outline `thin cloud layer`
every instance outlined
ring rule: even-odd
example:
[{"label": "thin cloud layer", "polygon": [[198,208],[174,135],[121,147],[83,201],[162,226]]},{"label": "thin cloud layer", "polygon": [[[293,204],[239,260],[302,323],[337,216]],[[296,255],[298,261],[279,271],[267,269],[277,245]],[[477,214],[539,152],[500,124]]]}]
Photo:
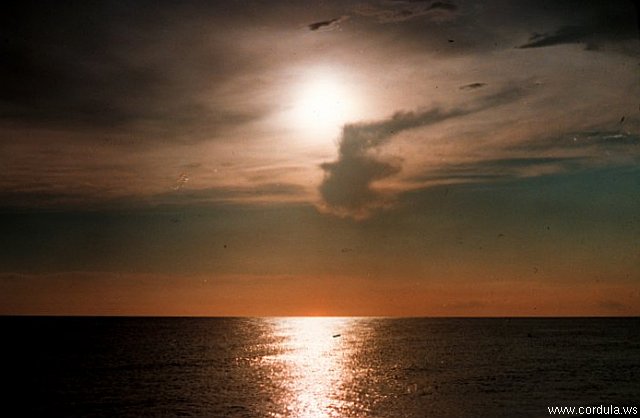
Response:
[{"label": "thin cloud layer", "polygon": [[612,153],[630,156],[640,152],[640,135],[618,131],[588,131],[586,132],[578,132],[566,134],[559,137],[552,137],[544,139],[539,139],[519,144],[515,149],[533,152],[556,150],[577,150],[594,147],[604,150],[599,154],[612,155]]},{"label": "thin cloud layer", "polygon": [[559,137],[544,138],[510,147],[495,149],[495,155],[505,155],[500,158],[481,158],[463,162],[443,164],[427,169],[422,173],[409,179],[412,183],[424,188],[432,187],[439,184],[465,184],[480,183],[485,184],[545,176],[587,172],[608,167],[624,167],[637,165],[640,157],[640,139],[637,135],[614,132],[579,132]]},{"label": "thin cloud layer", "polygon": [[447,164],[411,180],[417,183],[429,183],[436,184],[440,183],[453,184],[482,183],[489,183],[566,172],[589,166],[589,159],[582,157],[514,157],[510,158],[488,159],[465,163]]}]

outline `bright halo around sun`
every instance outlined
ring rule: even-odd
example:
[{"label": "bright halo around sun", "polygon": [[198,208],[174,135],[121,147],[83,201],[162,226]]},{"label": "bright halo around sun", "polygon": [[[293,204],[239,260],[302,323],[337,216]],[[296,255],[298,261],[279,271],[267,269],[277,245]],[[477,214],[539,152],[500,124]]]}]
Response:
[{"label": "bright halo around sun", "polygon": [[315,142],[320,141],[330,143],[337,138],[341,128],[345,123],[356,121],[358,117],[358,107],[355,93],[346,81],[337,75],[327,71],[318,71],[310,74],[298,85],[294,92],[294,99],[292,117],[292,121],[308,141]]}]

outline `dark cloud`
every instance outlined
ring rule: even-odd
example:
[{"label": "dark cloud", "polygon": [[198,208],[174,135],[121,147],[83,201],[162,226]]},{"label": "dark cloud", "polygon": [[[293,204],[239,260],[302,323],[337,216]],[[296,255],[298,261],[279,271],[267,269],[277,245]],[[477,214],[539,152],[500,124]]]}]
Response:
[{"label": "dark cloud", "polygon": [[[369,36],[389,37],[401,54],[409,48],[428,49],[443,54],[458,54],[493,49],[498,40],[502,46],[524,25],[546,33],[521,46],[528,48],[578,40],[597,45],[603,40],[621,40],[638,35],[631,5],[609,2],[524,2],[510,7],[498,1],[476,8],[445,1],[380,1],[352,10],[349,5],[331,1],[313,8],[285,2],[247,4],[243,2],[154,2],[142,0],[133,3],[117,1],[44,3],[24,0],[8,2],[0,18],[0,121],[33,127],[46,126],[107,130],[113,128],[155,127],[149,138],[166,137],[211,138],[228,128],[259,119],[276,110],[279,101],[253,94],[265,87],[269,71],[297,53],[293,48],[275,52],[276,47],[257,51],[245,46],[255,39],[244,35],[257,28],[271,34],[290,28],[298,28],[313,15],[342,16],[308,25],[309,30],[332,30],[351,13],[362,18],[354,24],[365,39]],[[246,80],[237,91],[225,90],[224,98],[215,87],[227,89],[236,76]],[[446,21],[436,25],[425,24],[418,16]],[[386,26],[383,34],[377,21],[405,23]],[[549,20],[556,26],[547,29]]]},{"label": "dark cloud", "polygon": [[461,90],[472,90],[484,87],[488,84],[484,83],[476,82],[477,83],[473,83],[461,86],[460,87]]},{"label": "dark cloud", "polygon": [[236,52],[220,37],[212,37],[213,29],[225,31],[220,16],[232,12],[208,8],[196,1],[181,5],[140,1],[129,5],[122,2],[37,4],[28,2],[10,4],[3,14],[0,30],[0,81],[0,119],[33,127],[44,126],[62,127],[66,129],[91,128],[103,130],[121,127],[134,128],[139,125],[157,127],[151,136],[163,135],[177,137],[188,133],[191,139],[200,136],[210,137],[226,126],[232,126],[259,118],[269,110],[251,100],[241,107],[217,103],[204,93],[230,80],[236,75],[251,71],[257,58]]},{"label": "dark cloud", "polygon": [[576,14],[571,22],[552,31],[540,33],[533,33],[526,43],[517,47],[523,49],[545,47],[564,44],[583,43],[589,51],[599,49],[603,43],[629,40],[639,37],[638,28],[633,20],[628,17],[635,14],[630,4],[621,4],[621,2],[595,2],[594,4],[576,5]]},{"label": "dark cloud", "polygon": [[437,1],[435,2],[434,2],[429,6],[429,10],[435,10],[439,9],[442,10],[453,11],[457,10],[457,6],[454,4],[445,2]]},{"label": "dark cloud", "polygon": [[349,124],[344,126],[338,149],[338,161],[322,164],[321,168],[325,171],[325,177],[319,189],[324,203],[329,211],[339,215],[360,218],[368,216],[371,210],[384,205],[385,198],[380,192],[372,189],[371,184],[375,181],[391,176],[400,170],[400,163],[397,159],[384,158],[374,152],[377,148],[386,143],[395,135],[406,130],[430,124],[459,115],[460,111],[445,112],[439,109],[420,112],[398,112],[389,119],[377,122]]},{"label": "dark cloud", "polygon": [[355,13],[368,17],[372,17],[383,23],[390,22],[402,22],[422,16],[430,16],[435,19],[449,17],[457,11],[457,6],[449,2],[435,1],[435,2],[427,0],[423,1],[415,0],[392,0],[390,1],[385,1],[356,8]]},{"label": "dark cloud", "polygon": [[457,6],[455,4],[448,2],[437,1],[427,0],[390,0],[390,3],[405,4],[414,4],[418,3],[424,5],[426,10],[432,10],[439,9],[453,11],[457,10]]},{"label": "dark cloud", "polygon": [[373,182],[386,178],[400,172],[400,159],[380,155],[379,148],[389,142],[392,137],[404,131],[437,123],[452,118],[463,116],[514,100],[523,94],[521,90],[509,89],[487,97],[474,106],[462,109],[443,110],[438,108],[415,112],[397,112],[391,118],[376,122],[347,124],[343,128],[338,150],[338,159],[334,162],[321,164],[325,176],[319,188],[323,203],[323,209],[340,216],[348,216],[358,219],[368,217],[375,208],[384,207],[388,202],[387,196],[372,187]]},{"label": "dark cloud", "polygon": [[593,49],[596,47],[589,40],[595,36],[590,27],[569,26],[565,26],[552,33],[538,34],[533,34],[530,38],[528,42],[518,47],[520,49],[544,47],[563,44],[575,43],[579,43],[583,42],[588,44],[588,49]]},{"label": "dark cloud", "polygon": [[325,21],[321,21],[312,23],[307,26],[309,30],[314,31],[327,31],[334,30],[338,28],[340,23],[348,19],[347,15]]},{"label": "dark cloud", "polygon": [[[388,25],[383,29],[394,42],[401,38],[404,49],[408,48],[444,55],[479,54],[488,51],[510,49],[536,42],[556,42],[560,39],[552,39],[562,27],[560,35],[578,38],[590,49],[604,48],[634,56],[638,54],[637,44],[624,41],[638,39],[639,33],[633,2],[596,0],[587,2],[576,0],[524,0],[516,2],[504,0],[493,0],[478,3],[458,1],[454,2],[412,2],[408,1],[388,2],[375,2],[357,9],[357,15],[374,17],[370,30],[381,30],[376,23],[399,22],[403,24]],[[425,24],[425,20],[437,21],[438,24]],[[538,32],[538,37],[527,42],[528,35],[535,37]],[[430,5],[437,6],[428,11]],[[416,18],[424,15],[424,19]],[[551,38],[543,41],[546,36]]]}]

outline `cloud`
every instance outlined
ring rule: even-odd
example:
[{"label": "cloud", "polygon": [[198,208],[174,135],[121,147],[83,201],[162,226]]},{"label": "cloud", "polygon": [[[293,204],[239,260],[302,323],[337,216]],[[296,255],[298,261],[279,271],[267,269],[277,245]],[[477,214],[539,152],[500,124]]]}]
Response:
[{"label": "cloud", "polygon": [[[638,38],[638,29],[632,2],[588,2],[576,0],[521,0],[517,4],[501,1],[484,1],[482,7],[475,7],[473,3],[454,1],[431,2],[427,1],[391,1],[377,0],[356,8],[352,14],[371,18],[362,20],[365,24],[371,22],[368,30],[381,32],[378,23],[403,23],[385,26],[383,35],[393,36],[393,41],[396,46],[401,38],[403,46],[444,56],[475,55],[487,51],[507,50],[528,44],[529,35],[535,36],[535,32],[553,37],[555,31],[565,27],[579,27],[582,39],[589,48],[601,48],[637,57],[637,42],[624,42]],[[439,24],[425,24],[427,20]]]},{"label": "cloud", "polygon": [[326,209],[335,214],[357,218],[366,218],[372,210],[385,205],[385,196],[379,191],[372,189],[372,183],[390,176],[400,171],[400,160],[391,158],[384,158],[373,151],[386,143],[395,135],[403,131],[433,123],[457,115],[459,111],[445,113],[439,109],[420,112],[398,112],[389,119],[377,122],[348,124],[344,126],[339,145],[337,161],[320,165],[326,174],[319,189]]},{"label": "cloud", "polygon": [[420,183],[453,183],[457,184],[474,183],[483,183],[501,181],[552,174],[575,170],[588,165],[589,159],[582,157],[512,157],[475,161],[466,163],[448,164],[414,178],[411,180]]},{"label": "cloud", "polygon": [[407,21],[422,16],[429,16],[434,20],[446,20],[451,18],[457,10],[457,6],[454,3],[438,1],[433,2],[428,0],[422,1],[414,0],[389,1],[381,2],[377,5],[368,5],[358,7],[355,11],[358,15],[375,18],[382,23]]},{"label": "cloud", "polygon": [[618,2],[610,4],[604,2],[596,6],[584,7],[580,4],[574,7],[585,10],[576,10],[576,15],[571,24],[566,24],[551,32],[533,33],[525,44],[521,44],[518,48],[522,49],[547,47],[556,45],[582,43],[586,44],[586,49],[593,50],[599,49],[602,44],[608,42],[616,42],[634,39],[639,36],[638,28],[629,17],[630,8],[628,4],[622,5]]},{"label": "cloud", "polygon": [[489,183],[522,179],[532,177],[582,172],[605,166],[624,166],[636,164],[640,158],[640,139],[638,135],[619,132],[599,131],[579,132],[545,138],[538,138],[502,148],[496,151],[505,156],[499,158],[477,159],[458,163],[441,164],[408,179],[413,183],[430,187],[436,184],[458,184]]},{"label": "cloud", "polygon": [[[0,54],[4,58],[0,63],[0,79],[4,80],[0,94],[0,120],[31,127],[51,127],[68,130],[97,130],[109,132],[119,129],[147,133],[150,138],[211,138],[225,129],[260,119],[270,112],[273,106],[255,99],[237,104],[230,99],[230,85],[236,78],[255,71],[258,65],[263,76],[268,63],[262,53],[247,49],[239,52],[228,27],[219,22],[224,14],[217,6],[191,3],[163,5],[139,2],[134,5],[111,3],[73,5],[12,5],[9,14],[18,24],[0,25]],[[239,18],[227,11],[230,22]]]},{"label": "cloud", "polygon": [[459,7],[450,2],[426,0],[382,0],[376,4],[360,5],[348,11],[351,14],[346,14],[336,18],[311,23],[306,26],[311,31],[332,31],[340,28],[340,24],[350,19],[352,15],[372,18],[382,23],[407,21],[422,16],[429,16],[433,20],[447,20],[453,17]]},{"label": "cloud", "polygon": [[587,42],[594,36],[591,27],[569,26],[565,26],[552,33],[546,33],[542,34],[536,33],[531,35],[528,42],[518,47],[519,49],[546,47],[563,44]]},{"label": "cloud", "polygon": [[80,192],[76,192],[53,190],[0,190],[0,212],[19,210],[28,210],[44,208],[64,208],[66,209],[76,207],[79,205],[86,207],[89,201],[98,200],[99,197]]},{"label": "cloud", "polygon": [[339,24],[349,18],[349,16],[345,15],[340,17],[324,21],[320,21],[318,22],[312,23],[307,26],[309,30],[314,31],[329,31],[334,30],[339,28]]},{"label": "cloud", "polygon": [[451,3],[445,2],[438,1],[431,3],[431,4],[428,8],[429,11],[436,10],[442,10],[453,11],[457,10],[457,6]]},{"label": "cloud", "polygon": [[476,82],[477,83],[473,83],[465,85],[459,87],[461,91],[462,90],[473,90],[484,87],[488,84],[484,83]]},{"label": "cloud", "polygon": [[296,184],[286,183],[266,183],[252,186],[246,186],[214,187],[202,189],[175,189],[169,192],[155,195],[148,199],[147,202],[153,205],[174,205],[179,206],[218,203],[260,203],[290,201],[295,201],[306,195],[306,189],[302,186]]},{"label": "cloud", "polygon": [[374,182],[387,178],[399,172],[401,168],[401,159],[380,155],[380,147],[386,144],[396,135],[404,131],[437,123],[452,118],[459,117],[514,100],[522,95],[522,91],[518,89],[509,89],[486,97],[472,107],[447,110],[436,108],[422,111],[408,112],[398,112],[388,119],[374,122],[348,124],[343,127],[338,150],[338,157],[337,161],[321,164],[325,174],[319,189],[322,200],[322,209],[339,216],[351,217],[355,219],[367,218],[375,210],[390,205],[389,195],[373,187]]},{"label": "cloud", "polygon": [[592,131],[569,133],[561,136],[534,140],[518,144],[515,148],[519,150],[534,151],[565,150],[578,150],[588,148],[605,149],[610,156],[612,152],[627,155],[632,155],[640,152],[640,135],[618,131]]},{"label": "cloud", "polygon": [[77,208],[92,210],[105,210],[154,207],[203,206],[231,204],[259,205],[277,202],[299,202],[308,198],[308,190],[304,187],[296,184],[286,183],[266,183],[251,185],[222,186],[196,189],[186,187],[188,178],[185,173],[181,173],[175,184],[166,192],[143,196],[133,195],[114,196],[88,189],[81,189],[73,191],[57,190],[50,185],[47,189],[42,186],[17,188],[13,190],[0,190],[0,213],[7,212],[30,210],[63,210]]}]

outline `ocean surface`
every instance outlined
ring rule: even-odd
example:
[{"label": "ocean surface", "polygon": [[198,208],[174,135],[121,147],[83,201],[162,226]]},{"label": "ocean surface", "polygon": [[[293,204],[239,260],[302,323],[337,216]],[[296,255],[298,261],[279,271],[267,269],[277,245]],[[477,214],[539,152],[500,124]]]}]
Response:
[{"label": "ocean surface", "polygon": [[8,389],[3,390],[1,416],[130,417],[549,417],[547,406],[582,405],[640,405],[640,318],[500,319],[432,319],[340,318],[81,318],[1,317],[3,365],[2,377]]}]

